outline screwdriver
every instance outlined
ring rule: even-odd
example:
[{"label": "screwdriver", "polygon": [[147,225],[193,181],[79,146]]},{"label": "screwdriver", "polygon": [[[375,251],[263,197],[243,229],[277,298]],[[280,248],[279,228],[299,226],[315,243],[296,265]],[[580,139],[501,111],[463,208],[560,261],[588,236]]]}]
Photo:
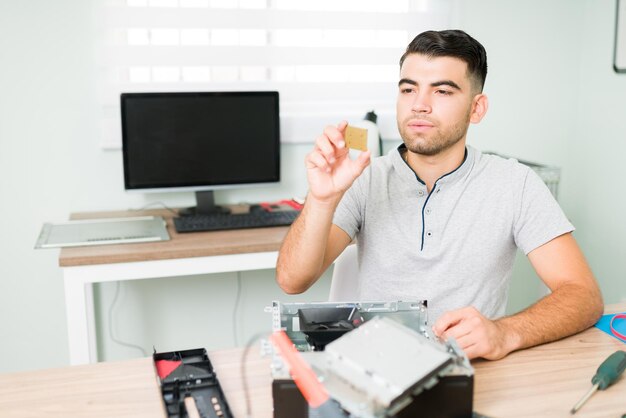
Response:
[{"label": "screwdriver", "polygon": [[598,390],[604,390],[614,383],[626,368],[626,351],[619,350],[612,354],[600,365],[592,379],[593,386],[577,404],[571,409],[570,413],[575,414],[592,395]]}]

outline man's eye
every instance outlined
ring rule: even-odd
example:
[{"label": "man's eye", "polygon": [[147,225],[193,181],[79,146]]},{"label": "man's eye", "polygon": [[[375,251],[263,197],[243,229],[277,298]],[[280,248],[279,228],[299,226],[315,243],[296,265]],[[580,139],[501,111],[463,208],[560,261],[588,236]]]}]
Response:
[{"label": "man's eye", "polygon": [[401,93],[410,93],[414,90],[411,88],[403,88],[399,91],[401,91]]},{"label": "man's eye", "polygon": [[443,90],[437,90],[436,93],[442,95],[451,95],[452,93],[451,91]]}]

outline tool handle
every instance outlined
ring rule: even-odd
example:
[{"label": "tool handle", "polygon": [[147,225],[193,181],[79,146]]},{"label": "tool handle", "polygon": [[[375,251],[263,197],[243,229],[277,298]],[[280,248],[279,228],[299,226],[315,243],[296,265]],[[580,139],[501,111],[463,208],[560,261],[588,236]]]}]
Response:
[{"label": "tool handle", "polygon": [[290,372],[298,388],[311,407],[315,408],[319,407],[329,400],[329,395],[325,388],[319,381],[315,373],[302,357],[293,345],[293,343],[285,332],[281,330],[273,333],[270,337],[270,339],[290,368]]},{"label": "tool handle", "polygon": [[592,383],[598,385],[598,389],[603,390],[607,388],[616,381],[619,376],[623,373],[626,368],[626,351],[618,350],[607,358],[599,367],[596,373],[592,379]]}]

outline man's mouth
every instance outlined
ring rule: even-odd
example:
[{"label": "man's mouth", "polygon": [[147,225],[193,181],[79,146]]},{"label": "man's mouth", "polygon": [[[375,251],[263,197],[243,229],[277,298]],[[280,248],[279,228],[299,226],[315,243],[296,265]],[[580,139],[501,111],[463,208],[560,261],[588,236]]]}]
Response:
[{"label": "man's mouth", "polygon": [[434,128],[434,124],[428,121],[424,120],[410,120],[407,125],[409,129],[420,132],[424,132]]}]

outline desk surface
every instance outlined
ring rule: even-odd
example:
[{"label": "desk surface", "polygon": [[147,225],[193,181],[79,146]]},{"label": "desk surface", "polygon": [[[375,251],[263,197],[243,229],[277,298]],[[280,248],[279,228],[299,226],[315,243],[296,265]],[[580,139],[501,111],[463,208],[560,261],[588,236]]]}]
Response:
[{"label": "desk surface", "polygon": [[289,227],[276,227],[207,232],[177,233],[174,228],[172,219],[174,215],[171,211],[163,209],[154,210],[77,213],[70,216],[71,220],[102,218],[140,216],[161,216],[167,221],[167,229],[171,240],[158,242],[63,248],[60,252],[59,265],[64,267],[171,259],[274,251],[278,250]]},{"label": "desk surface", "polygon": [[127,361],[102,363],[47,370],[0,375],[0,416],[16,418],[37,417],[52,417],[65,418],[78,417],[105,418],[122,417],[149,418],[166,417],[151,357]]},{"label": "desk surface", "polygon": [[[512,417],[570,417],[569,410],[590,387],[590,380],[598,366],[607,356],[617,350],[626,350],[626,345],[595,328],[591,328],[581,333],[559,341],[514,353],[499,361],[475,361],[475,383],[474,404],[475,410],[490,417],[505,418]],[[0,375],[0,416],[23,417],[143,417],[165,417],[151,359],[144,358],[121,362],[102,363],[49,370]],[[210,352],[210,357],[218,375],[234,416],[238,418],[246,418],[246,405],[240,370],[243,348]],[[272,410],[269,359],[260,357],[259,350],[254,349],[248,354],[247,369],[251,413],[254,418],[272,418]],[[626,376],[622,376],[608,391],[597,392],[575,416],[582,418],[619,417],[626,412]],[[607,306],[606,313],[626,311],[626,304]]]},{"label": "desk surface", "polygon": [[[591,387],[591,379],[601,362],[616,350],[626,350],[626,344],[593,327],[583,332],[559,341],[512,353],[504,359],[493,362],[482,360],[472,362],[475,369],[474,407],[476,411],[491,417],[572,417],[568,412],[574,405]],[[605,391],[598,391],[582,408],[575,416],[580,418],[595,417],[600,418],[613,417],[618,418],[626,413],[626,375],[622,375],[618,382]],[[605,313],[625,312],[626,303],[605,306]],[[555,318],[564,321],[568,318]]]}]

